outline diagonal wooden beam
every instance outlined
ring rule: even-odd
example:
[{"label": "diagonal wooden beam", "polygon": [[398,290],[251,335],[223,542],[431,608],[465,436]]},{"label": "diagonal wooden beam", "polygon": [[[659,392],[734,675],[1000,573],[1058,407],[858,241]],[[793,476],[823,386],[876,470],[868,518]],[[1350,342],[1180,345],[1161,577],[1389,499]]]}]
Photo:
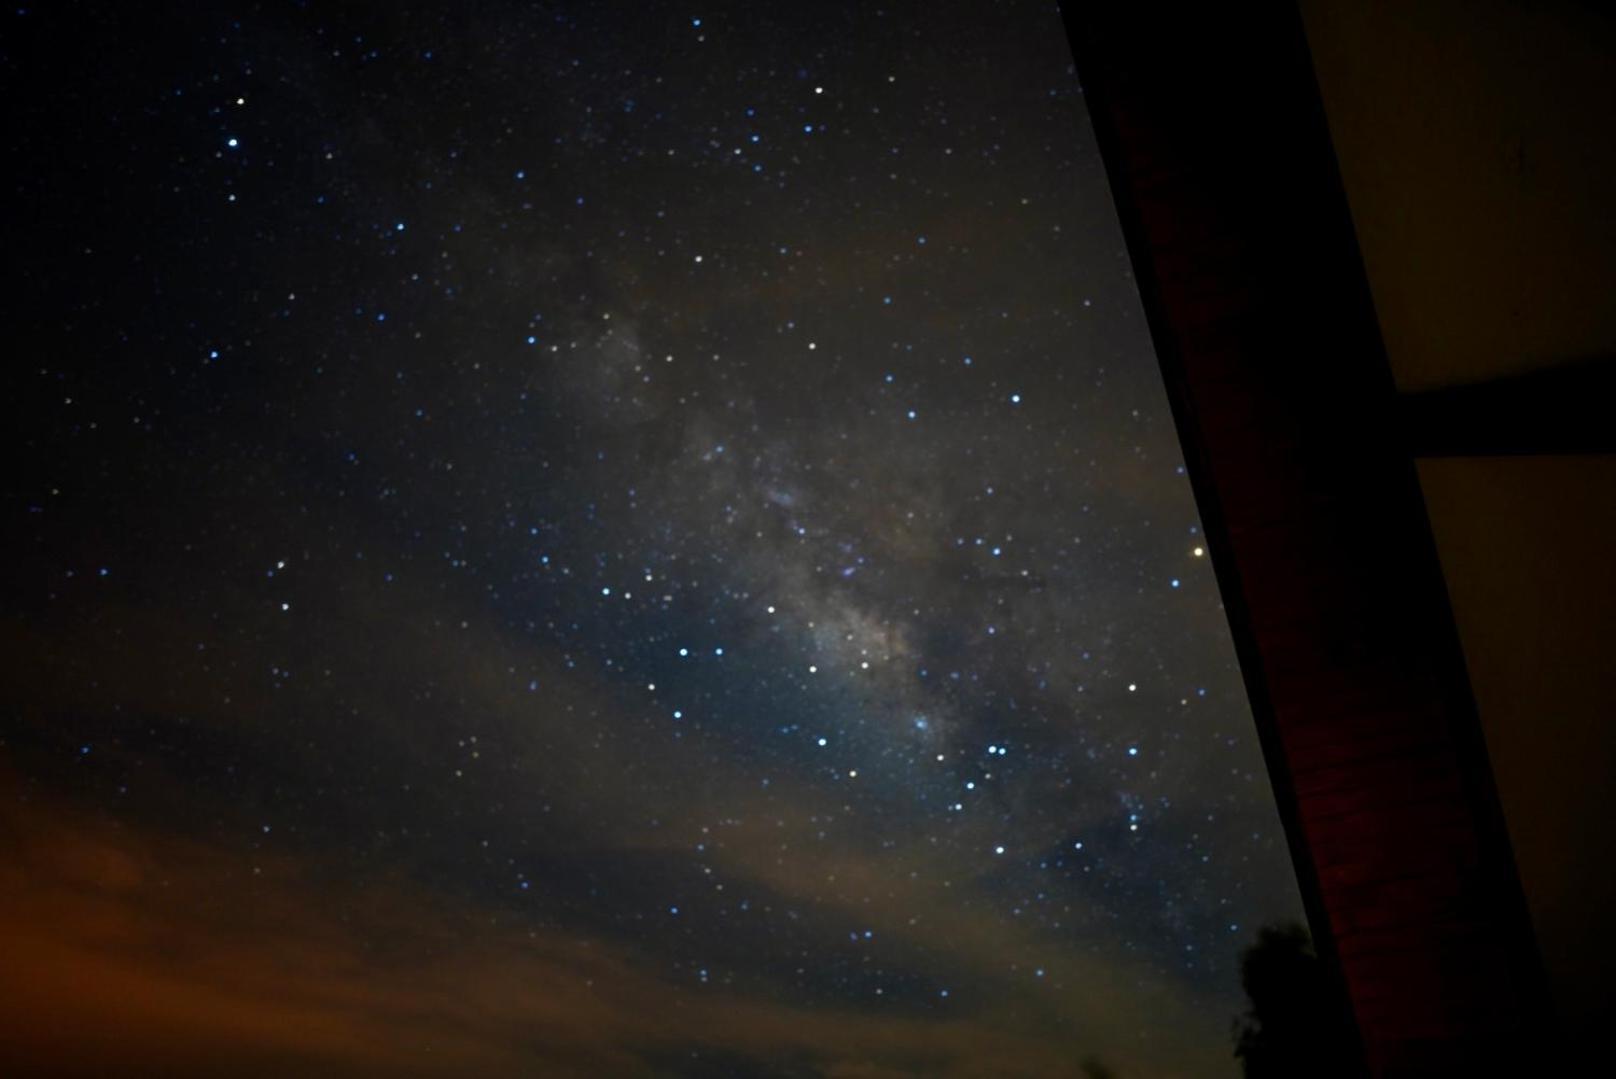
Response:
[{"label": "diagonal wooden beam", "polygon": [[1548,1024],[1547,996],[1412,461],[1402,440],[1399,412],[1297,12],[1286,4],[1190,5],[1143,1],[1062,5],[1173,406],[1316,937],[1342,975],[1371,1073],[1378,1075],[1494,1074],[1540,1062]]}]

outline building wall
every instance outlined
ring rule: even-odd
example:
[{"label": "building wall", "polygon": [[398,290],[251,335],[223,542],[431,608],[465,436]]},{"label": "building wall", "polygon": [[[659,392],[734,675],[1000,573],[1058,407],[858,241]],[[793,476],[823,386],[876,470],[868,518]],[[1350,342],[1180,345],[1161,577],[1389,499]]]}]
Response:
[{"label": "building wall", "polygon": [[1393,370],[1402,389],[1416,390],[1469,382],[1616,351],[1616,198],[1616,17],[1589,5],[1498,0],[1303,0],[1301,5],[1317,74]]},{"label": "building wall", "polygon": [[[1588,4],[1439,0],[1410,3],[1304,0],[1301,6],[1342,175],[1395,379],[1404,391],[1432,390],[1616,354],[1616,18]],[[1581,1043],[1616,1015],[1603,971],[1616,959],[1610,910],[1616,909],[1616,879],[1609,861],[1616,834],[1616,655],[1616,457],[1438,457],[1421,461],[1420,476],[1518,865],[1563,1026],[1570,1041]]]}]

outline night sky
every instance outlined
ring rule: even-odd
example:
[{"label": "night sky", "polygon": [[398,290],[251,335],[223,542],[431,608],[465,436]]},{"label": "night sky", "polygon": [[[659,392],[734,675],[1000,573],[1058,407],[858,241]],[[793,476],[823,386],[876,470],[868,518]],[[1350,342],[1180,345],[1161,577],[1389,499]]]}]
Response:
[{"label": "night sky", "polygon": [[1296,887],[1148,335],[1056,8],[1020,0],[973,4],[418,4],[32,5],[5,14],[0,45],[6,100],[4,711],[0,716],[0,1064],[11,1074],[412,1074],[851,1076],[1078,1074],[1089,1057],[1124,1077],[1232,1074],[1239,954],[1261,923],[1300,916]]}]

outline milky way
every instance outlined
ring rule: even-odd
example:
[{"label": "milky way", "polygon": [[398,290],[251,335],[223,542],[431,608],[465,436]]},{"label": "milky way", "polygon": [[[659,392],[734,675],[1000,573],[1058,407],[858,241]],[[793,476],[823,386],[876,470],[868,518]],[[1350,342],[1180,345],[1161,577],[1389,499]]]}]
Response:
[{"label": "milky way", "polygon": [[686,1075],[1076,1074],[1082,1060],[1124,1076],[1232,1074],[1239,953],[1262,923],[1299,916],[1294,881],[1151,346],[1057,11],[1043,2],[969,5],[523,5],[190,7],[165,23],[123,8],[9,14],[8,77],[25,79],[9,156],[33,254],[7,271],[24,353],[7,374],[13,419],[2,821],[22,851],[0,883],[6,917],[33,941],[16,968],[32,987],[0,1029],[14,1062],[140,1060],[170,1074],[318,1067],[340,1072]]}]

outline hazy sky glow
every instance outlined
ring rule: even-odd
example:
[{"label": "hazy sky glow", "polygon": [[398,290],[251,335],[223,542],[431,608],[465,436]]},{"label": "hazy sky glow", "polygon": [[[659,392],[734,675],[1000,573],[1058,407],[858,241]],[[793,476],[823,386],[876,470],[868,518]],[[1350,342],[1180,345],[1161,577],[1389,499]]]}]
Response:
[{"label": "hazy sky glow", "polygon": [[1236,960],[1261,922],[1300,914],[1292,875],[1168,412],[1057,12],[1047,3],[936,5],[443,4],[436,7],[194,6],[162,25],[126,8],[8,14],[12,74],[33,81],[12,140],[36,258],[11,283],[29,353],[15,364],[3,735],[0,914],[18,939],[0,973],[0,1064],[159,1073],[875,1076],[1072,1074],[1091,1056],[1124,1077],[1233,1074],[1228,1024],[1242,1006]]}]

